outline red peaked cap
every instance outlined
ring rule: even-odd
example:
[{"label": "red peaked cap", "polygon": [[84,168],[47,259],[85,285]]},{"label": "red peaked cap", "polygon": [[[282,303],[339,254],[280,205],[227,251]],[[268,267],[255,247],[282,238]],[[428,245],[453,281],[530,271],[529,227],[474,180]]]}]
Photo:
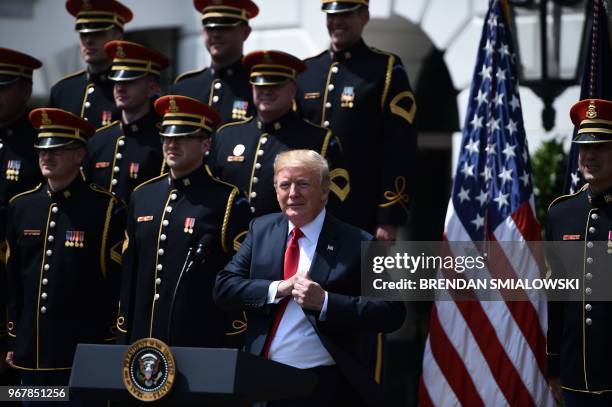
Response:
[{"label": "red peaked cap", "polygon": [[575,143],[593,143],[612,142],[612,101],[600,99],[586,99],[580,101],[573,105],[570,111],[570,116],[573,123],[578,129],[576,136],[573,141]]},{"label": "red peaked cap", "polygon": [[113,0],[68,0],[66,3],[66,8],[70,14],[77,18],[75,30],[81,32],[86,33],[107,30],[114,26],[122,29],[124,24],[132,20],[133,14],[131,10],[120,2]]},{"label": "red peaked cap", "polygon": [[250,69],[250,83],[254,85],[258,85],[262,86],[279,84],[296,79],[298,74],[302,73],[306,68],[305,63],[298,58],[290,54],[281,51],[271,50],[265,51],[257,51],[250,53],[243,58],[243,64]]},{"label": "red peaked cap", "polygon": [[104,47],[107,54],[113,61],[109,78],[115,81],[124,81],[137,79],[148,74],[152,74],[159,77],[162,69],[166,68],[169,64],[168,58],[156,51],[136,43],[125,41],[109,41]]},{"label": "red peaked cap", "polygon": [[253,1],[249,0],[193,0],[194,7],[202,14],[202,22],[205,27],[228,27],[235,26],[239,24],[255,17],[259,14],[259,8]]},{"label": "red peaked cap", "polygon": [[0,85],[3,85],[11,83],[21,78],[32,79],[33,70],[41,67],[42,65],[41,61],[26,54],[10,49],[4,48],[0,48]]},{"label": "red peaked cap", "polygon": [[190,136],[202,130],[209,136],[216,129],[221,122],[221,118],[215,109],[204,103],[192,98],[176,95],[167,95],[157,99],[154,104],[156,112],[160,115],[163,115],[162,128],[160,135],[167,137],[171,137]]},{"label": "red peaked cap", "polygon": [[34,148],[43,149],[58,148],[77,143],[86,144],[88,139],[95,133],[95,127],[82,118],[64,110],[53,108],[39,108],[31,111],[29,115],[29,119],[32,124],[38,131],[38,138]]}]

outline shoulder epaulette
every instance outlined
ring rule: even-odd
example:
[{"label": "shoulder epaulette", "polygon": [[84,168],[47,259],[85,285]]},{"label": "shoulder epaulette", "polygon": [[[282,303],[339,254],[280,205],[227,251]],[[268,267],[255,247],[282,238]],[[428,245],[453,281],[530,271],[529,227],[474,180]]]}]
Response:
[{"label": "shoulder epaulette", "polygon": [[551,202],[548,208],[549,210],[556,204],[569,198],[577,195],[583,192],[588,188],[588,184],[586,184],[577,191],[572,194],[563,195],[556,198]]},{"label": "shoulder epaulette", "polygon": [[211,178],[214,181],[223,185],[228,186],[234,189],[238,190],[238,188],[234,185],[225,181],[222,180],[217,177],[215,177],[207,164],[205,164],[204,167],[205,170]]},{"label": "shoulder epaulette", "polygon": [[178,83],[180,80],[188,76],[199,73],[203,72],[207,69],[209,68],[205,67],[204,68],[193,70],[187,71],[177,76],[177,77],[174,82],[174,84]]},{"label": "shoulder epaulette", "polygon": [[327,50],[325,50],[316,55],[309,57],[305,58],[303,61],[305,61],[317,58],[326,53],[326,52],[330,52]]},{"label": "shoulder epaulette", "polygon": [[98,185],[94,183],[90,183],[89,185],[90,189],[96,192],[106,195],[112,199],[116,201],[121,201],[116,195],[104,189]]},{"label": "shoulder epaulette", "polygon": [[224,124],[217,129],[216,132],[217,133],[221,130],[227,127],[236,125],[248,123],[250,121],[254,118],[254,116],[250,116],[246,118],[246,119],[238,121],[230,122]]},{"label": "shoulder epaulette", "polygon": [[120,120],[116,120],[108,124],[103,126],[96,129],[96,133],[106,129],[114,126],[120,123]]},{"label": "shoulder epaulette", "polygon": [[134,192],[145,185],[151,183],[160,179],[167,176],[168,173],[166,172],[156,177],[150,179],[140,184],[134,188]]},{"label": "shoulder epaulette", "polygon": [[15,195],[9,201],[9,203],[12,203],[16,198],[32,193],[37,191],[41,188],[43,184],[41,183],[39,183],[35,188],[25,191]]},{"label": "shoulder epaulette", "polygon": [[78,76],[84,73],[85,73],[85,69],[82,69],[82,70],[69,74],[63,77],[55,83],[58,83],[76,76]]}]

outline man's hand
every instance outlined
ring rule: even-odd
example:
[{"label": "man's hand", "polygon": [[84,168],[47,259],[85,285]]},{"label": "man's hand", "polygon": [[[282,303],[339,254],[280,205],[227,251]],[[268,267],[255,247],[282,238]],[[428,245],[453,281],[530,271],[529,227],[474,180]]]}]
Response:
[{"label": "man's hand", "polygon": [[282,298],[291,295],[295,282],[297,279],[297,274],[294,275],[294,276],[286,280],[283,280],[279,283],[276,294],[276,298]]},{"label": "man's hand", "polygon": [[378,241],[392,241],[396,240],[398,229],[397,225],[382,224],[377,226],[375,233],[375,236]]},{"label": "man's hand", "polygon": [[11,367],[13,367],[13,358],[14,352],[10,351],[6,353],[6,355],[5,360],[7,364]]},{"label": "man's hand", "polygon": [[556,378],[548,377],[548,382],[551,388],[554,397],[557,402],[561,402],[563,400],[561,387],[560,380],[557,376]]},{"label": "man's hand", "polygon": [[325,290],[317,283],[311,280],[306,276],[299,276],[295,282],[293,290],[291,294],[295,302],[303,308],[317,311],[321,311],[325,298]]}]

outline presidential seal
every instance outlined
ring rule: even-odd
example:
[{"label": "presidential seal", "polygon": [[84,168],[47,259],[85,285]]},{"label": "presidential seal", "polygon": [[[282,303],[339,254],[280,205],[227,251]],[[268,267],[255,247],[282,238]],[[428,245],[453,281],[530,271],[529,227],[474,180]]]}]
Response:
[{"label": "presidential seal", "polygon": [[144,338],[135,342],[129,346],[124,357],[123,366],[123,381],[126,388],[132,396],[141,401],[155,401],[160,399],[166,395],[171,390],[174,383],[176,371],[175,361],[169,347],[163,342],[154,338]]}]

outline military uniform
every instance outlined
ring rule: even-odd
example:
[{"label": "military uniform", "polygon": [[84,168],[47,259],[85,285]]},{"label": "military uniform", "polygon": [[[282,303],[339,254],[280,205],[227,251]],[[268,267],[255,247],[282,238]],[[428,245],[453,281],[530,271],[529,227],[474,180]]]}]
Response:
[{"label": "military uniform", "polygon": [[[52,191],[46,184],[12,198],[9,206],[7,239],[8,253],[9,319],[7,324],[13,352],[13,363],[18,369],[40,372],[70,370],[77,343],[100,343],[113,338],[113,321],[116,313],[121,257],[120,252],[125,224],[125,206],[111,194],[85,182],[78,174],[73,182],[61,191]],[[30,119],[39,130],[38,149],[60,148],[75,142],[85,146],[86,138],[93,134],[94,129],[81,119],[66,112],[54,109],[36,109],[30,115]]]},{"label": "military uniform", "polygon": [[[232,64],[220,69],[210,67],[184,73],[178,76],[173,87],[173,94],[186,96],[196,99],[211,106],[221,115],[222,123],[244,120],[255,113],[251,93],[248,70],[242,63],[241,57]],[[197,11],[201,12],[201,18],[204,29],[209,29],[233,27],[243,24],[248,24],[249,19],[256,17],[260,11],[254,2],[248,0],[195,0],[194,5]]]},{"label": "military uniform", "polygon": [[[10,122],[0,125],[0,241],[4,241],[6,229],[6,212],[10,198],[17,194],[33,188],[42,180],[37,160],[37,155],[33,147],[36,137],[36,132],[25,113]],[[34,70],[39,68],[43,65],[39,60],[28,55],[11,49],[0,48],[0,89],[4,90],[16,85],[18,81],[23,80],[31,82]],[[4,264],[0,265],[0,351],[4,351],[6,347],[6,278]],[[10,384],[4,382],[7,378],[0,373],[0,384]],[[5,259],[3,247],[1,260],[3,264]]]},{"label": "military uniform", "polygon": [[[116,121],[108,126],[100,128],[88,143],[88,154],[84,169],[85,173],[90,180],[116,195],[127,203],[134,188],[145,181],[163,174],[163,157],[159,134],[161,118],[155,111],[151,102],[148,114],[130,123]],[[161,54],[137,44],[124,41],[113,41],[106,44],[105,48],[113,60],[109,79],[118,82],[132,81],[147,75],[159,76],[161,70],[168,65],[168,60]]]},{"label": "military uniform", "polygon": [[[51,89],[49,107],[58,108],[71,112],[87,120],[96,128],[110,124],[115,114],[115,104],[113,96],[113,82],[107,79],[111,69],[98,73],[91,73],[85,70],[80,71],[67,76],[56,83]],[[82,34],[86,34],[108,30],[112,28],[123,29],[124,24],[130,21],[133,17],[132,12],[122,4],[114,0],[67,0],[66,7],[69,13],[76,17],[75,30]]]},{"label": "military uniform", "polygon": [[316,151],[329,161],[331,172],[332,182],[327,209],[334,214],[341,213],[343,203],[350,191],[350,186],[347,173],[343,165],[342,151],[338,141],[329,130],[310,123],[298,117],[294,112],[290,112],[273,123],[264,124],[257,119],[252,118],[244,122],[222,126],[215,135],[213,148],[208,161],[213,173],[221,179],[237,186],[248,198],[253,216],[258,217],[266,214],[280,211],[273,183],[274,173],[273,165],[276,155],[287,150],[308,149]]},{"label": "military uniform", "polygon": [[300,87],[299,110],[305,119],[332,130],[341,142],[351,180],[351,190],[340,218],[370,232],[379,224],[405,224],[412,185],[410,178],[416,155],[416,129],[414,124],[416,105],[402,62],[397,56],[371,48],[361,40],[356,44],[341,52],[326,51],[305,61],[307,68],[297,79]]},{"label": "military uniform", "polygon": [[201,70],[184,73],[177,78],[173,87],[173,93],[197,99],[214,107],[220,114],[224,123],[243,120],[254,115],[254,108],[251,93],[251,89],[248,79],[248,71],[242,64],[241,59],[229,66],[221,69],[209,67]]},{"label": "military uniform", "polygon": [[[246,234],[250,217],[247,203],[236,187],[214,179],[204,166],[181,178],[174,178],[169,174],[151,180],[141,185],[133,192],[129,207],[126,247],[124,253],[123,278],[117,327],[124,335],[124,341],[131,342],[144,337],[154,337],[176,346],[222,347],[245,330],[244,321],[236,321],[213,304],[212,290],[216,274],[239,247],[240,241]],[[209,136],[217,121],[215,111],[198,101],[173,95],[156,100],[156,111],[165,113],[161,135],[165,137],[187,136],[199,130],[192,122],[206,123],[203,128]],[[190,250],[195,248],[199,242],[205,246],[204,263],[196,262],[193,268],[180,276]],[[170,338],[168,334],[171,320]]]},{"label": "military uniform", "polygon": [[115,104],[113,96],[113,82],[108,79],[109,70],[96,74],[92,74],[82,70],[66,77],[57,82],[51,89],[49,107],[59,108],[80,116],[89,121],[96,128],[110,124],[113,118],[116,117]]},{"label": "military uniform", "polygon": [[[593,193],[588,184],[576,193],[558,198],[550,205],[546,222],[546,236],[549,241],[560,242],[547,258],[553,278],[579,277],[582,291],[582,301],[564,302],[549,302],[547,343],[548,375],[552,377],[560,377],[562,386],[573,397],[578,397],[584,405],[594,401],[607,405],[612,399],[612,376],[609,371],[612,364],[612,354],[609,350],[612,339],[612,302],[594,301],[593,297],[601,299],[603,295],[598,290],[611,290],[605,285],[612,259],[612,187],[599,193]],[[573,143],[593,143],[596,148],[612,141],[612,102],[599,100],[583,100],[572,107],[572,119],[579,130]],[[571,240],[581,247],[579,251],[569,250],[563,244]]]}]

